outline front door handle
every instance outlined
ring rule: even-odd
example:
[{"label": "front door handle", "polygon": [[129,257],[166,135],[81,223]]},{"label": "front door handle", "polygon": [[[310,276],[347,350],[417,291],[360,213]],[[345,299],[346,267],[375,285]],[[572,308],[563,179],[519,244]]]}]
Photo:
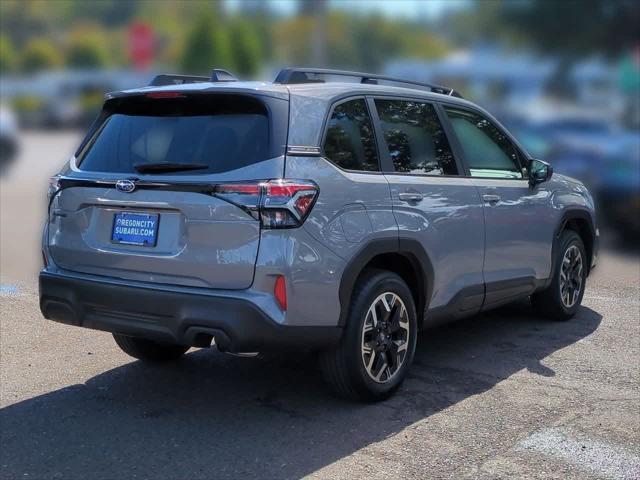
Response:
[{"label": "front door handle", "polygon": [[404,202],[419,202],[423,199],[423,195],[421,193],[415,192],[404,192],[398,194],[399,199]]},{"label": "front door handle", "polygon": [[492,204],[494,204],[500,201],[501,197],[499,195],[491,194],[484,194],[482,197],[485,202]]}]

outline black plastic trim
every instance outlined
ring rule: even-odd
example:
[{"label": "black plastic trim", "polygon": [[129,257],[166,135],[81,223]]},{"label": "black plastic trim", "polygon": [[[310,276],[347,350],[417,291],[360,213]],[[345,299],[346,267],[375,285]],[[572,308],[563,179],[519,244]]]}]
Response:
[{"label": "black plastic trim", "polygon": [[599,247],[598,240],[590,213],[586,210],[578,209],[572,209],[564,212],[556,228],[554,235],[552,249],[551,269],[549,277],[544,284],[542,288],[546,288],[551,284],[556,267],[557,261],[557,254],[561,233],[565,230],[567,223],[573,220],[583,220],[587,222],[592,239],[592,250],[587,275],[589,274],[594,265],[594,262],[597,257]]},{"label": "black plastic trim", "polygon": [[387,239],[376,239],[366,243],[350,261],[344,271],[342,277],[339,290],[339,297],[341,308],[341,313],[338,325],[342,327],[346,324],[353,289],[358,278],[367,265],[376,256],[388,253],[400,254],[409,260],[415,271],[421,284],[418,289],[422,294],[416,309],[421,319],[428,307],[432,295],[434,274],[433,266],[427,254],[418,241],[406,238],[389,238]]},{"label": "black plastic trim", "polygon": [[526,297],[535,292],[539,285],[539,281],[533,276],[522,277],[499,281],[492,282],[485,284],[485,296],[482,308],[483,311],[489,310],[508,303],[518,299]]},{"label": "black plastic trim", "polygon": [[205,346],[204,338],[213,337],[219,349],[241,352],[290,349],[295,350],[313,350],[335,346],[340,340],[342,329],[337,327],[313,326],[286,326],[278,324],[249,300],[229,296],[186,292],[172,289],[137,286],[110,281],[97,280],[44,271],[39,275],[40,309],[45,318],[62,323],[165,342],[192,346]]},{"label": "black plastic trim", "polygon": [[[162,182],[142,180],[135,176],[129,175],[126,179],[133,181],[135,184],[135,189],[150,190],[158,190],[179,191],[199,193],[211,195],[215,192],[216,185],[226,183],[224,182]],[[122,179],[115,180],[78,178],[63,176],[58,181],[61,190],[66,188],[77,187],[100,188],[115,188],[117,181]],[[230,183],[238,183],[236,182],[227,182]]]},{"label": "black plastic trim", "polygon": [[469,286],[462,289],[450,300],[448,304],[432,309],[427,312],[423,323],[423,327],[433,327],[462,318],[474,315],[480,312],[484,300],[485,292],[485,288],[484,284],[478,284]]}]

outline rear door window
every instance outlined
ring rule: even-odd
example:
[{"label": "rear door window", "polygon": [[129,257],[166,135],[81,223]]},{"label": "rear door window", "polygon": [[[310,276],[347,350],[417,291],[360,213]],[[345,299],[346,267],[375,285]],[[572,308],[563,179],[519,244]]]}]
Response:
[{"label": "rear door window", "polygon": [[370,116],[364,99],[355,99],[337,105],[334,109],[328,125],[324,146],[324,155],[333,163],[346,170],[365,171],[379,171],[379,166],[374,133]]},{"label": "rear door window", "polygon": [[[284,154],[284,138],[279,143],[272,135],[269,116],[266,107],[258,100],[250,97],[234,96],[204,95],[199,98],[154,99],[140,98],[124,101],[114,109],[80,153],[78,161],[80,170],[122,173],[145,172],[147,167],[159,165],[161,174],[163,165],[175,165],[176,174],[190,174],[221,173],[237,169]],[[180,171],[180,165],[189,165],[194,168]]]},{"label": "rear door window", "polygon": [[458,175],[457,166],[446,136],[433,105],[426,103],[413,101],[377,99],[375,103],[389,153],[396,172],[427,175]]}]

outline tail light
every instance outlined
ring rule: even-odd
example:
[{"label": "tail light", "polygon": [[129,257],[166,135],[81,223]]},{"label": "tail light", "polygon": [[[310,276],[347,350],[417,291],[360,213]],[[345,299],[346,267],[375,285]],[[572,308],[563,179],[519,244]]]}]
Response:
[{"label": "tail light", "polygon": [[224,199],[241,207],[255,218],[260,220],[263,228],[275,229],[280,228],[295,228],[300,226],[308,216],[317,198],[319,191],[318,186],[313,182],[306,180],[271,180],[257,183],[232,183],[217,185],[214,191],[214,195]]}]

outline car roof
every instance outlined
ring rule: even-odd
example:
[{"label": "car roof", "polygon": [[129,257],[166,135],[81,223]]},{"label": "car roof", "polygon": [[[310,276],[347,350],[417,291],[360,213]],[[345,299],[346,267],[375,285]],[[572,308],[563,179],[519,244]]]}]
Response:
[{"label": "car roof", "polygon": [[283,98],[294,96],[304,97],[328,103],[332,103],[341,98],[356,95],[384,95],[420,98],[429,101],[444,101],[469,106],[475,106],[472,102],[459,98],[439,93],[434,93],[415,88],[410,88],[382,85],[347,82],[321,82],[315,83],[283,84],[264,82],[233,81],[235,82],[205,82],[189,83],[178,85],[150,86],[109,93],[110,97],[142,94],[159,91],[198,92],[206,93],[229,92],[260,94]]},{"label": "car roof", "polygon": [[266,82],[227,81],[221,82],[199,81],[199,82],[174,85],[151,86],[107,94],[107,99],[118,97],[141,95],[154,92],[217,93],[233,93],[269,96],[289,101],[290,120],[288,140],[288,145],[301,146],[319,146],[322,141],[322,134],[327,113],[332,104],[345,98],[366,95],[391,96],[423,100],[429,102],[446,102],[452,104],[481,110],[494,120],[489,114],[473,103],[457,97],[418,89],[365,83],[341,82],[321,82],[285,84]]}]

